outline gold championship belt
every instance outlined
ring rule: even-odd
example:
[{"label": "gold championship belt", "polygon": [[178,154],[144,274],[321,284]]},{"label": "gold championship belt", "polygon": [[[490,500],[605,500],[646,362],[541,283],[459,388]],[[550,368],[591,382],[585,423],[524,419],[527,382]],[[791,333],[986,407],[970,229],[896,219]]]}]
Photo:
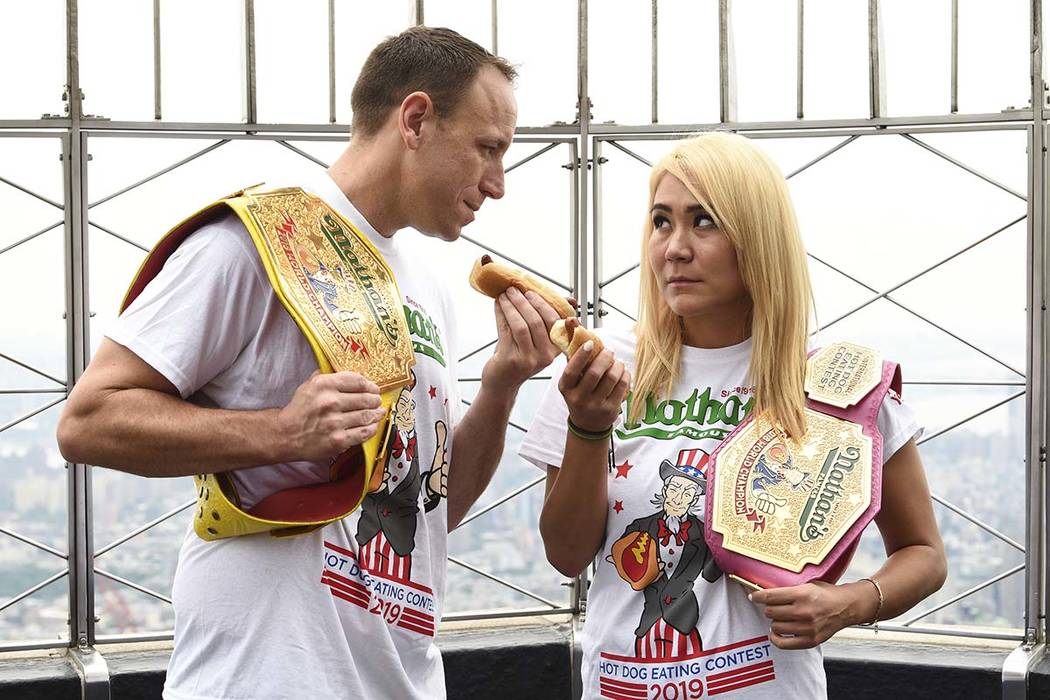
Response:
[{"label": "gold championship belt", "polygon": [[166,260],[193,231],[233,210],[246,227],[276,295],[304,335],[314,353],[321,372],[354,371],[377,383],[386,415],[375,436],[332,460],[328,482],[286,489],[272,494],[245,511],[229,472],[194,476],[198,496],[193,529],[205,541],[269,531],[273,536],[289,536],[306,533],[351,514],[373,485],[373,474],[380,476],[392,419],[390,410],[401,388],[410,382],[414,355],[396,281],[390,267],[366,236],[323,200],[296,187],[266,190],[258,186],[242,190],[201,210],[168,232],[147,256],[121,306],[122,313],[159,272]]},{"label": "gold championship belt", "polygon": [[876,421],[887,392],[899,398],[902,381],[898,364],[883,361],[875,350],[850,343],[837,343],[812,353],[806,370],[806,434],[797,442],[787,439],[783,430],[760,417],[749,416],[717,448],[710,459],[705,518],[705,538],[721,570],[747,585],[766,588],[795,585],[813,580],[835,581],[844,573],[865,527],[878,512],[881,504],[882,440]]}]

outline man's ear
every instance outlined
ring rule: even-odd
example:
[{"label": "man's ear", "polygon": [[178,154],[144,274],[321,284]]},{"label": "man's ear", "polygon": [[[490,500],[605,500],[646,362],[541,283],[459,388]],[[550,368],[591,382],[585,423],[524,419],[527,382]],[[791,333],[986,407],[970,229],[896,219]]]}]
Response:
[{"label": "man's ear", "polygon": [[403,141],[409,149],[414,150],[418,149],[422,141],[423,124],[434,116],[434,108],[431,98],[424,92],[418,91],[410,94],[403,100],[398,112],[398,128]]}]

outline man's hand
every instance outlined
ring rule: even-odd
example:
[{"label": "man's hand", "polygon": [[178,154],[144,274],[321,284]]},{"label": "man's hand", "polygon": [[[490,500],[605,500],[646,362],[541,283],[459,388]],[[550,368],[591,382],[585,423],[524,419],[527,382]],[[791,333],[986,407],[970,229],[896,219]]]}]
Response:
[{"label": "man's hand", "polygon": [[279,411],[277,419],[278,430],[283,437],[288,450],[282,461],[308,461],[321,462],[336,456],[353,446],[362,444],[374,435],[385,412],[381,405],[379,390],[374,383],[353,372],[342,372],[327,374],[316,372],[298,388],[287,406]]},{"label": "man's hand", "polygon": [[482,382],[486,387],[504,392],[515,392],[529,378],[550,364],[560,352],[549,339],[550,328],[560,318],[553,308],[538,295],[531,291],[524,294],[512,286],[496,300],[495,305],[498,339],[494,353],[483,369]]}]

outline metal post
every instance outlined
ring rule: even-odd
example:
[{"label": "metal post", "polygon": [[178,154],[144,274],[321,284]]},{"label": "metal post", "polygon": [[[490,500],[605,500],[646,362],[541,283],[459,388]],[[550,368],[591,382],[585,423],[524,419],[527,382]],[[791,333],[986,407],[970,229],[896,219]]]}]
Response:
[{"label": "metal post", "polygon": [[1045,602],[1041,593],[1050,573],[1044,550],[1045,529],[1050,523],[1050,513],[1045,512],[1050,486],[1046,478],[1046,380],[1045,367],[1047,343],[1045,317],[1045,275],[1047,270],[1045,177],[1046,173],[1046,143],[1041,39],[1042,23],[1041,0],[1032,0],[1030,54],[1032,124],[1029,129],[1028,148],[1029,175],[1026,268],[1027,293],[1026,422],[1026,492],[1025,589],[1025,640],[1005,659],[1002,670],[1002,699],[1019,700],[1027,697],[1028,671],[1045,656]]},{"label": "metal post", "polygon": [[730,15],[730,0],[719,0],[719,64],[720,86],[720,121],[723,123],[736,122],[735,65],[734,61]]},{"label": "metal post", "polygon": [[329,123],[335,124],[337,120],[336,97],[336,63],[335,56],[336,52],[335,45],[336,38],[335,33],[335,0],[328,0],[328,51],[329,73]]},{"label": "metal post", "polygon": [[885,83],[882,72],[882,59],[881,18],[879,0],[869,0],[869,14],[868,18],[869,40],[869,90],[870,118],[877,118],[883,116],[886,104],[885,95]]},{"label": "metal post", "polygon": [[[71,388],[83,371],[89,355],[86,230],[87,214],[86,201],[84,136],[81,131],[82,103],[79,82],[77,0],[67,0],[67,96],[71,129],[66,141],[67,148],[64,156],[66,276],[67,384]],[[71,641],[74,646],[86,647],[94,643],[93,596],[93,580],[89,574],[93,549],[87,511],[90,498],[90,473],[86,465],[70,464],[68,468],[69,496],[68,518],[70,627]]]},{"label": "metal post", "polygon": [[498,50],[498,0],[491,0],[491,30],[492,52],[495,55],[499,55]]},{"label": "metal post", "polygon": [[245,30],[245,119],[248,124],[258,124],[256,82],[256,46],[254,0],[245,0],[245,22],[244,26]]},{"label": "metal post", "polygon": [[592,224],[593,228],[592,263],[593,280],[592,287],[592,300],[594,311],[592,327],[598,328],[603,325],[602,319],[604,314],[602,298],[603,262],[602,195],[602,159],[603,141],[595,139],[593,146],[592,198],[593,206]]},{"label": "metal post", "polygon": [[[590,125],[591,115],[588,80],[588,0],[578,0],[578,99],[579,157],[574,160],[574,178],[578,195],[576,208],[577,214],[574,248],[577,252],[575,256],[574,285],[583,325],[593,325],[593,321],[588,320],[587,314],[589,307],[587,250],[587,168],[590,143]],[[571,649],[571,686],[574,699],[582,697],[582,649],[580,645],[580,635],[586,614],[590,566],[573,580],[571,606],[574,610],[573,621],[573,643]]]},{"label": "metal post", "polygon": [[575,272],[575,290],[583,315],[584,325],[590,325],[586,315],[590,305],[588,279],[587,233],[588,229],[588,185],[587,170],[589,166],[590,132],[591,110],[590,105],[588,77],[588,0],[579,0],[578,11],[578,113],[579,135],[579,156],[574,173],[578,181],[578,189],[579,193],[577,235],[575,244],[579,252]]},{"label": "metal post", "polygon": [[154,0],[153,4],[154,60],[154,119],[160,121],[162,117],[161,76],[161,15],[160,0]]},{"label": "metal post", "polygon": [[413,21],[416,26],[424,25],[424,0],[416,0],[414,7],[414,16]]},{"label": "metal post", "polygon": [[[64,141],[63,163],[65,198],[65,246],[67,361],[67,386],[72,387],[82,374],[88,360],[90,349],[90,315],[88,299],[87,211],[86,152],[86,134],[82,130],[82,95],[79,84],[78,0],[67,0],[67,90],[70,130]],[[70,659],[81,680],[82,696],[86,700],[110,700],[108,667],[101,655],[94,650],[95,634],[93,575],[93,540],[91,524],[91,468],[82,464],[68,464],[68,535]]]},{"label": "metal post", "polygon": [[804,119],[804,25],[804,0],[797,0],[797,72],[796,115],[798,119]]},{"label": "metal post", "polygon": [[954,114],[958,113],[958,13],[959,11],[958,0],[952,0],[951,17],[951,97],[950,112]]},{"label": "metal post", "polygon": [[654,124],[658,123],[658,8],[658,0],[652,0],[651,11],[651,122]]},{"label": "metal post", "polygon": [[1047,520],[1041,520],[1040,515],[1050,484],[1045,475],[1046,459],[1046,391],[1047,329],[1045,319],[1047,258],[1046,233],[1046,152],[1045,107],[1041,42],[1042,22],[1042,0],[1031,0],[1031,94],[1033,126],[1030,132],[1029,157],[1028,226],[1028,286],[1029,346],[1026,371],[1028,424],[1027,429],[1026,475],[1029,497],[1026,520],[1026,580],[1027,596],[1025,616],[1026,642],[1033,644],[1046,638],[1043,626],[1045,601],[1040,593],[1050,575],[1046,567],[1050,561],[1042,561],[1046,527],[1050,521],[1050,513],[1046,514]]}]

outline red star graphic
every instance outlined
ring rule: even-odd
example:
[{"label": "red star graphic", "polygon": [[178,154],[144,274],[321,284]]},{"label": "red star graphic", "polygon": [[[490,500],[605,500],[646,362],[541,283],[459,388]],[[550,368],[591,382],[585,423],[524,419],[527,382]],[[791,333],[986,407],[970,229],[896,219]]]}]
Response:
[{"label": "red star graphic", "polygon": [[622,501],[618,500],[614,502],[614,504],[613,508],[616,513],[620,513],[623,509],[623,505]]},{"label": "red star graphic", "polygon": [[622,464],[616,466],[616,476],[613,478],[618,478],[622,477],[627,479],[629,470],[635,465],[631,465],[627,460]]},{"label": "red star graphic", "polygon": [[431,386],[428,392],[429,395],[431,399],[437,398],[436,397],[436,388],[433,386]]}]

